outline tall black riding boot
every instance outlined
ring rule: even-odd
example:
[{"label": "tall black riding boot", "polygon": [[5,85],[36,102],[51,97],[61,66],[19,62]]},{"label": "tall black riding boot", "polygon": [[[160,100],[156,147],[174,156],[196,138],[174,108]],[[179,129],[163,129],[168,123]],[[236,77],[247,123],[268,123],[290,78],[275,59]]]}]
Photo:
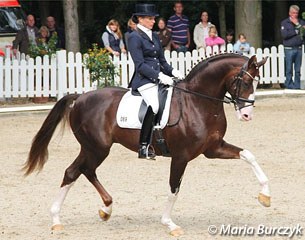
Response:
[{"label": "tall black riding boot", "polygon": [[153,149],[149,149],[149,145],[150,145],[152,140],[152,136],[155,118],[155,115],[150,105],[147,110],[146,114],[143,121],[142,128],[140,134],[140,146],[138,152],[138,157],[141,158],[149,159],[154,160],[156,155],[155,154],[153,151]]}]

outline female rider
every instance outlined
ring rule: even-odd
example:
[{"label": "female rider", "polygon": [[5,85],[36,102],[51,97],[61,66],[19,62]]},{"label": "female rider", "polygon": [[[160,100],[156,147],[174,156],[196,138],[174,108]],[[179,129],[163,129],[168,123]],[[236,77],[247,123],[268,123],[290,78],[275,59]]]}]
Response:
[{"label": "female rider", "polygon": [[133,16],[133,21],[137,23],[137,29],[130,34],[128,42],[130,53],[135,65],[135,71],[130,83],[130,85],[133,91],[138,91],[143,98],[148,107],[146,114],[144,118],[140,135],[140,146],[138,152],[138,158],[154,159],[155,153],[148,147],[151,143],[152,133],[154,125],[155,116],[158,112],[159,108],[158,91],[158,84],[172,85],[173,81],[172,77],[182,79],[181,73],[177,70],[172,68],[167,62],[164,56],[164,53],[158,35],[152,31],[155,21],[155,17],[158,16],[154,4],[136,4],[136,10]]}]

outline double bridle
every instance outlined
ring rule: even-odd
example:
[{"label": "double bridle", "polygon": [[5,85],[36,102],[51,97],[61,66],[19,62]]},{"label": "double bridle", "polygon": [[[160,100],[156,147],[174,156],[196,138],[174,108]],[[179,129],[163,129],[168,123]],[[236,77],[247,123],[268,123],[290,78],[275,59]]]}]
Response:
[{"label": "double bridle", "polygon": [[[226,103],[228,104],[233,103],[236,111],[246,107],[253,106],[255,101],[253,100],[243,98],[239,96],[240,92],[241,85],[244,74],[248,75],[252,80],[253,81],[259,81],[259,76],[257,80],[255,75],[255,77],[253,77],[246,69],[248,65],[248,62],[246,62],[241,69],[239,73],[235,76],[232,82],[230,87],[231,87],[235,84],[234,90],[235,90],[233,95],[231,94],[230,93],[231,97],[227,96],[223,99],[218,98],[214,97],[208,95],[193,91],[183,88],[177,86],[177,83],[185,80],[178,80],[174,81],[174,85],[172,87],[181,91],[182,92],[188,93],[199,97],[211,100]],[[181,97],[178,97],[178,101],[180,112],[178,119],[173,123],[168,123],[167,126],[170,127],[176,126],[179,122],[181,118],[182,114],[182,106]],[[240,103],[249,103],[249,104],[239,107]],[[256,69],[258,69],[258,65],[256,63]]]},{"label": "double bridle", "polygon": [[[181,88],[176,85],[179,81],[175,81],[175,83],[172,88],[175,88],[186,93],[192,94],[196,96],[212,100],[221,102],[226,103],[228,104],[233,103],[236,110],[239,110],[245,107],[253,106],[255,101],[255,100],[246,99],[239,96],[240,94],[240,90],[243,77],[244,74],[248,75],[252,80],[253,81],[259,81],[259,79],[257,79],[251,75],[247,70],[246,72],[247,63],[245,63],[238,74],[235,76],[233,81],[232,82],[231,86],[235,85],[234,90],[235,90],[233,95],[231,94],[230,93],[231,97],[225,95],[225,99],[222,99],[214,97],[204,94],[193,91],[183,88]],[[239,103],[248,103],[250,104],[246,105],[239,107]],[[258,68],[257,65],[256,68]],[[184,80],[179,80],[182,81]]]},{"label": "double bridle", "polygon": [[[255,101],[256,100],[247,99],[240,97],[240,93],[241,85],[244,74],[248,75],[252,80],[252,82],[259,81],[259,76],[258,78],[254,77],[246,70],[247,66],[247,63],[245,63],[238,74],[235,76],[233,81],[231,85],[232,87],[235,83],[234,91],[235,89],[233,96],[231,93],[231,102],[234,103],[235,110],[239,110],[246,107],[253,106]],[[245,104],[242,106],[237,106],[241,104],[239,103],[248,103],[247,105]],[[256,69],[258,69],[257,63],[256,65]]]}]

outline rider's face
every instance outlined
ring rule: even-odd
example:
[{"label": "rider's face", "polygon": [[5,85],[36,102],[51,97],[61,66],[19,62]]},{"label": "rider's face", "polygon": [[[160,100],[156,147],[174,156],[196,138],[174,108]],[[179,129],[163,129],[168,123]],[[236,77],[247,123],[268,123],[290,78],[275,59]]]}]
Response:
[{"label": "rider's face", "polygon": [[155,17],[153,16],[146,16],[142,17],[139,17],[139,23],[143,26],[149,29],[152,29],[154,25],[155,21]]}]

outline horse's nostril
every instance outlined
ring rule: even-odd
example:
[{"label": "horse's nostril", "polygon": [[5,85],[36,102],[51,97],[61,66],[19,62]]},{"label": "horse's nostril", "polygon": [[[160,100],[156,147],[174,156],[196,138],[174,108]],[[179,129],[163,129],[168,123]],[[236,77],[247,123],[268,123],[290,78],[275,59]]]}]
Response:
[{"label": "horse's nostril", "polygon": [[246,118],[248,118],[248,114],[246,114],[242,115]]}]

